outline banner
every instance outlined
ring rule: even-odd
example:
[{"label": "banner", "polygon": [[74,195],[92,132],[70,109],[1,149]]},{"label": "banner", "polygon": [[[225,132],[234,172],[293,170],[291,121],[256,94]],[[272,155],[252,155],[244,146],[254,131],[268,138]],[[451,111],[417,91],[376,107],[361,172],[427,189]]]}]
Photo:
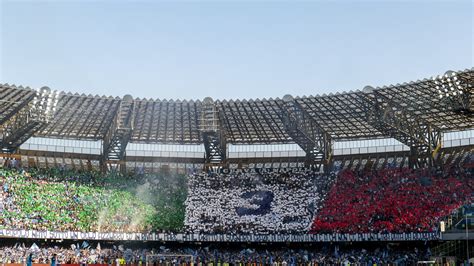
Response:
[{"label": "banner", "polygon": [[311,169],[303,167],[294,167],[272,168],[265,168],[261,167],[263,168],[236,168],[232,169],[224,168],[218,170],[219,173],[224,174],[229,174],[250,173],[256,173],[260,174],[269,173],[301,173],[306,172],[311,170]]},{"label": "banner", "polygon": [[124,241],[149,241],[172,242],[343,242],[392,241],[420,241],[437,240],[441,239],[440,234],[435,232],[394,234],[390,233],[372,233],[350,234],[315,234],[297,235],[281,234],[259,235],[244,235],[222,234],[176,234],[150,233],[146,234],[140,233],[109,233],[87,232],[58,232],[46,231],[24,230],[14,230],[0,229],[0,238],[15,238],[38,239],[54,239],[77,240],[101,240]]}]

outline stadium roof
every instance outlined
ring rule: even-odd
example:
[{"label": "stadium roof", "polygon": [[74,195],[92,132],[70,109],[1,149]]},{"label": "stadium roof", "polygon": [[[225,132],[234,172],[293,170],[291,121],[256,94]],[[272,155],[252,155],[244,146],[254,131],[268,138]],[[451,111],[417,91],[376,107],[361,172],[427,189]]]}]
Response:
[{"label": "stadium roof", "polygon": [[[379,131],[368,119],[370,110],[369,105],[374,101],[381,101],[382,106],[389,105],[396,112],[403,112],[404,117],[420,119],[443,131],[452,131],[470,129],[474,128],[474,117],[472,111],[474,75],[474,68],[467,70],[447,73],[438,77],[373,89],[369,87],[362,91],[348,92],[317,96],[294,97],[293,103],[304,111],[321,130],[335,140],[365,139],[385,137],[386,133]],[[199,100],[186,101],[133,99],[131,142],[150,143],[197,144],[204,142],[200,130],[203,102]],[[235,144],[260,143],[294,143],[287,130],[284,119],[287,106],[284,99],[276,99],[234,100],[213,102],[226,142]],[[39,137],[96,140],[104,139],[114,119],[116,119],[123,99],[118,97],[83,95],[60,92],[53,117],[32,135]],[[32,103],[40,91],[5,84],[0,86],[0,127],[24,107]],[[460,107],[468,98],[467,106]],[[459,103],[460,96],[464,101]]]}]

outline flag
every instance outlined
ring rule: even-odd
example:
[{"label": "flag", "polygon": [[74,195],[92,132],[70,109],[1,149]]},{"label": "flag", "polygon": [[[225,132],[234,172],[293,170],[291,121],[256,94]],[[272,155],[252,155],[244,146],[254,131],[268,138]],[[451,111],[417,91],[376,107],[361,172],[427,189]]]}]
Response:
[{"label": "flag", "polygon": [[89,247],[89,243],[87,241],[83,241],[82,245],[81,246],[82,249],[87,249]]},{"label": "flag", "polygon": [[31,251],[35,252],[39,252],[40,250],[41,249],[37,246],[36,242],[35,244],[34,242],[30,248]]}]

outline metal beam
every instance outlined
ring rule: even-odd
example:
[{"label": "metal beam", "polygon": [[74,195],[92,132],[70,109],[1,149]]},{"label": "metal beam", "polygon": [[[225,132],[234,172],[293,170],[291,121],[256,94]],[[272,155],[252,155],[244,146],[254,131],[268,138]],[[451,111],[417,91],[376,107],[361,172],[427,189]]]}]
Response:
[{"label": "metal beam", "polygon": [[[379,88],[377,90],[393,108],[400,107],[406,115],[414,116],[422,122],[421,128],[429,125],[432,132],[466,130],[474,128],[473,102],[474,96],[474,69],[462,71],[447,73],[443,76]],[[254,99],[256,100],[217,101],[213,104],[218,112],[220,131],[224,130],[225,142],[233,144],[286,144],[295,143],[283,122],[286,106],[282,99]],[[180,144],[204,144],[198,122],[201,117],[202,102],[196,101],[141,100],[135,99],[134,115],[135,119],[130,142],[143,143]],[[103,140],[116,116],[121,99],[102,96],[72,94],[62,92],[59,100],[57,115],[44,127],[33,135],[40,137],[85,140]],[[294,100],[332,141],[341,141],[362,140],[384,137],[386,132],[381,132],[367,121],[367,113],[363,106],[366,105],[366,95],[361,91],[316,96],[301,97]],[[20,112],[32,98],[36,91],[7,85],[0,85],[0,125]]]},{"label": "metal beam", "polygon": [[442,144],[442,130],[439,128],[417,116],[416,114],[409,110],[404,106],[397,103],[372,88],[369,86],[363,89],[366,94],[366,107],[367,121],[378,130],[387,136],[393,138],[410,147],[409,167],[414,168],[418,168],[427,165],[432,166],[435,162],[438,153]]},{"label": "metal beam", "polygon": [[110,170],[109,167],[114,166],[120,168],[123,164],[119,163],[124,159],[127,145],[131,137],[133,128],[133,116],[134,100],[131,95],[126,95],[120,103],[119,108],[103,141],[103,154],[102,163],[105,170]]},{"label": "metal beam", "polygon": [[29,101],[23,104],[21,109],[16,110],[15,114],[1,124],[0,129],[0,149],[2,152],[13,153],[27,140],[36,132],[46,125],[51,120],[55,113],[58,100],[58,95],[47,87],[42,87],[36,95]]},{"label": "metal beam", "polygon": [[12,86],[6,85],[0,85],[0,125],[4,124],[7,121],[11,118],[21,110],[37,96],[36,91],[27,88]]},{"label": "metal beam", "polygon": [[201,114],[201,118],[199,121],[199,125],[201,134],[204,144],[206,155],[205,161],[206,165],[211,167],[216,166],[221,167],[225,165],[226,157],[226,144],[225,131],[221,124],[219,112],[212,98],[208,97],[204,99],[202,105]]},{"label": "metal beam", "polygon": [[306,165],[312,167],[323,167],[325,171],[328,171],[333,153],[331,140],[331,136],[310,116],[306,112],[302,107],[296,103],[291,95],[286,95],[283,99],[285,103],[285,108],[283,110],[283,119],[287,132],[292,138],[306,153]]},{"label": "metal beam", "polygon": [[452,71],[448,71],[444,74],[434,78],[434,82],[436,85],[437,95],[442,101],[451,106],[454,110],[456,112],[470,116],[474,116],[474,80],[473,82],[474,75],[473,71],[464,72],[458,73]]}]

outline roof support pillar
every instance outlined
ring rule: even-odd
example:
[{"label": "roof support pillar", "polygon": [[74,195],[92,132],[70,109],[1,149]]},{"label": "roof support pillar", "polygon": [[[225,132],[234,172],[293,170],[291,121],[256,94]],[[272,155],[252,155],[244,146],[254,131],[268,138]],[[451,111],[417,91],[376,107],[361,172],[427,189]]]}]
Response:
[{"label": "roof support pillar", "polygon": [[134,101],[131,95],[125,95],[120,103],[119,108],[103,141],[103,152],[101,160],[101,167],[102,171],[125,171],[125,163],[123,160],[126,153],[126,148],[131,136],[133,128],[133,115]]},{"label": "roof support pillar", "polygon": [[214,167],[225,167],[226,161],[226,142],[225,133],[223,128],[220,124],[219,113],[216,107],[212,98],[208,97],[203,101],[199,126],[202,138],[204,143],[206,155],[205,162],[205,168]]},{"label": "roof support pillar", "polygon": [[292,138],[306,153],[306,158],[305,165],[312,168],[322,168],[326,172],[330,171],[330,167],[332,162],[332,157],[333,153],[331,136],[313,119],[306,113],[304,109],[296,103],[291,95],[286,95],[283,99],[285,103],[285,107],[283,110],[283,121],[287,132]]},{"label": "roof support pillar", "polygon": [[367,94],[366,101],[367,99],[367,121],[378,130],[387,136],[395,139],[408,146],[410,150],[409,166],[412,168],[418,168],[426,166],[433,166],[436,162],[437,155],[442,145],[442,131],[426,121],[414,114],[405,107],[395,103],[376,91],[367,86],[364,90]]}]

